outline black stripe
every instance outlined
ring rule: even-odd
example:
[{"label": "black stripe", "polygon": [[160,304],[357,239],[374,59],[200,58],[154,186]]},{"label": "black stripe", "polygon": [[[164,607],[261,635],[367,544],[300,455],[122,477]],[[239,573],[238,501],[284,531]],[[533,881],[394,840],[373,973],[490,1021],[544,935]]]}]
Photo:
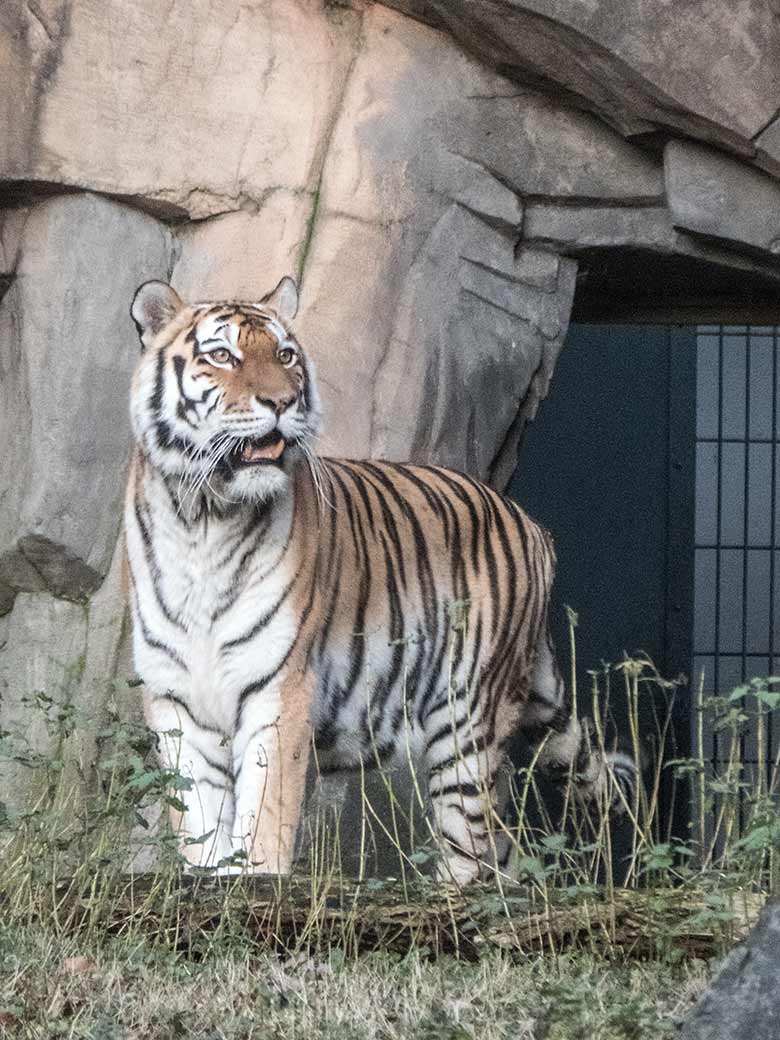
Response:
[{"label": "black stripe", "polygon": [[470,812],[464,808],[462,804],[457,802],[450,802],[443,806],[444,810],[457,812],[461,817],[471,824],[481,823],[485,824],[486,820],[486,815],[491,815],[490,810]]},{"label": "black stripe", "polygon": [[218,762],[215,761],[206,754],[199,748],[196,747],[196,749],[208,766],[225,777],[232,784],[234,781],[234,776],[232,771],[227,767]]},{"label": "black stripe", "polygon": [[[326,611],[324,623],[320,629],[317,642],[317,648],[318,652],[321,656],[328,639],[334,621],[338,612],[334,609],[330,609]],[[335,557],[335,570],[338,575],[341,571],[343,560],[343,551],[340,547],[338,553]]]},{"label": "black stripe", "polygon": [[[251,743],[256,737],[265,731],[279,725],[280,719],[280,715],[276,719],[269,723],[264,724],[252,731],[245,744],[245,751],[237,763],[234,755],[234,769],[233,776],[234,784],[237,784],[241,775]],[[240,720],[241,705],[239,707],[238,717]]]},{"label": "black stripe", "polygon": [[155,379],[154,388],[149,401],[149,405],[155,420],[159,419],[161,412],[165,371],[166,353],[168,348],[164,347],[158,351],[155,373]]},{"label": "black stripe", "polygon": [[411,527],[415,548],[418,578],[422,595],[426,626],[434,631],[438,624],[438,595],[428,548],[428,540],[417,518],[411,508],[409,501],[401,495],[396,487],[378,465],[366,462],[364,466],[393,499]]},{"label": "black stripe", "polygon": [[312,609],[316,590],[318,585],[318,573],[315,565],[315,572],[312,579],[309,599],[302,612],[297,632],[293,641],[279,664],[271,672],[249,684],[239,693],[237,704],[235,728],[236,733],[240,728],[241,718],[245,704],[248,698],[263,690],[284,668],[297,645]]},{"label": "black stripe", "polygon": [[459,784],[455,783],[446,785],[440,789],[431,792],[431,798],[440,799],[456,793],[465,798],[476,797],[482,797],[485,793],[485,789],[489,790],[493,783],[484,786],[485,788],[479,787],[471,783]]},{"label": "black stripe", "polygon": [[150,531],[145,524],[141,511],[137,494],[134,499],[134,515],[140,531],[144,549],[144,553],[155,599],[166,621],[183,632],[184,626],[173,613],[166,601],[160,583],[160,569],[155,555],[154,546]]},{"label": "black stripe", "polygon": [[135,610],[136,620],[140,629],[142,637],[147,646],[163,653],[172,661],[183,670],[187,672],[187,667],[185,663],[178,653],[171,647],[157,639],[153,636],[147,627],[141,614],[136,594]]},{"label": "black stripe", "polygon": [[390,641],[393,647],[389,671],[382,681],[383,691],[373,696],[371,708],[375,726],[380,727],[384,709],[400,675],[405,652],[404,637],[403,611],[398,587],[392,570],[389,550],[384,532],[381,532],[381,541],[386,570],[386,580],[390,619],[389,632]]},{"label": "black stripe", "polygon": [[164,694],[154,695],[153,700],[166,700],[175,704],[183,710],[197,727],[205,731],[222,736],[226,736],[219,728],[205,723],[195,716],[192,710],[183,698],[171,691],[168,691]]},{"label": "black stripe", "polygon": [[362,564],[358,577],[360,591],[354,620],[350,654],[350,665],[346,685],[341,689],[336,707],[337,713],[351,699],[362,671],[366,645],[365,622],[371,590],[371,568],[365,535],[362,526],[358,524],[357,531]]},{"label": "black stripe", "polygon": [[[350,464],[343,460],[333,459],[329,461],[339,467],[350,479],[362,501],[367,514],[370,531],[375,538],[376,530],[373,511],[370,500],[363,482],[352,470]],[[345,494],[349,497],[349,492],[345,490]]]},{"label": "black stripe", "polygon": [[[426,741],[425,750],[426,756],[433,746],[445,737],[450,737],[454,742],[457,738],[457,734],[463,726],[471,721],[468,715],[464,715],[462,718],[449,720],[441,726]],[[435,710],[445,706],[445,704],[440,704]],[[449,701],[445,702],[448,706]]]},{"label": "black stripe", "polygon": [[195,786],[202,785],[211,787],[212,789],[224,791],[229,791],[230,789],[229,785],[220,784],[206,777],[202,777],[194,780]]},{"label": "black stripe", "polygon": [[456,753],[441,761],[430,765],[429,768],[429,775],[434,776],[443,772],[459,763],[464,762],[473,755],[477,755],[485,750],[488,745],[486,737],[481,735],[473,740],[470,747],[464,749],[458,748]]},{"label": "black stripe", "polygon": [[390,465],[424,494],[430,506],[442,522],[445,543],[450,550],[451,556],[451,565],[452,587],[455,598],[461,600],[465,598],[466,578],[461,542],[460,523],[456,512],[449,498],[438,489],[425,483],[417,474],[412,467],[396,464],[385,464]]},{"label": "black stripe", "polygon": [[[364,472],[354,474],[356,484],[360,487],[371,488],[378,502],[384,525],[384,529],[388,534],[393,544],[395,559],[398,568],[402,589],[407,589],[407,581],[404,550],[395,517],[388,506],[385,495]],[[353,463],[354,467],[365,471],[372,472],[371,464],[365,462],[361,463]],[[375,539],[377,534],[372,529]]]},{"label": "black stripe", "polygon": [[[358,544],[357,527],[359,520],[355,512],[355,508],[350,491],[338,473],[333,471],[331,475],[332,479],[338,486],[343,496],[346,507],[352,542],[355,547],[356,557],[358,554]],[[333,513],[335,518],[335,509]]]},{"label": "black stripe", "polygon": [[215,571],[223,571],[231,562],[239,549],[255,531],[260,521],[260,517],[257,511],[252,513],[248,522],[239,528],[233,535],[223,555],[215,562],[214,567]]},{"label": "black stripe", "polygon": [[460,845],[458,841],[442,828],[441,833],[441,837],[450,847],[455,854],[472,862],[479,862],[479,857],[472,852],[465,849]]},{"label": "black stripe", "polygon": [[[251,557],[255,555],[260,544],[267,534],[271,521],[270,510],[264,505],[257,508],[252,520],[248,526],[246,534],[240,545],[252,536],[252,542],[244,551],[234,566],[228,593],[221,598],[211,615],[212,622],[219,619],[233,607],[244,589],[244,585],[239,579],[244,568]],[[259,584],[272,575],[284,558],[291,543],[292,533],[295,521],[295,515],[293,515],[289,534],[281,553],[270,567],[254,580]],[[253,533],[255,527],[259,528]]]},{"label": "black stripe", "polygon": [[448,487],[461,502],[466,506],[470,518],[472,529],[471,536],[471,565],[476,575],[480,575],[479,560],[479,543],[480,529],[479,516],[471,498],[465,490],[454,478],[454,474],[441,469],[431,468],[431,472]]},{"label": "black stripe", "polygon": [[[369,760],[361,758],[356,761],[339,761],[332,764],[326,762],[318,764],[318,775],[325,776],[342,772],[349,773],[364,772],[371,772],[395,753],[396,745],[393,740],[372,746],[372,755]],[[322,743],[318,733],[314,746],[318,752],[327,751],[332,745],[335,740],[335,734],[328,733]]]},{"label": "black stripe", "polygon": [[290,593],[300,574],[300,569],[284,590],[275,604],[266,611],[255,623],[251,628],[242,634],[222,644],[220,653],[228,651],[249,641],[254,638],[265,628],[278,612]]},{"label": "black stripe", "polygon": [[155,425],[155,430],[157,438],[158,446],[167,450],[173,450],[186,458],[192,455],[195,445],[190,441],[185,438],[173,433],[172,429],[169,423],[165,420],[159,419]]}]

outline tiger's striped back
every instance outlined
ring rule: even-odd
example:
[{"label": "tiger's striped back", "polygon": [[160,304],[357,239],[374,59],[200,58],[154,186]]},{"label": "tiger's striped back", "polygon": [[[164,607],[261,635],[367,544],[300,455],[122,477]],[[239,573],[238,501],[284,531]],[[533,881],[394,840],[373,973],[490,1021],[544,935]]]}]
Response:
[{"label": "tiger's striped back", "polygon": [[[472,478],[445,469],[369,461],[327,459],[322,462],[322,484],[328,504],[321,512],[318,580],[328,617],[313,639],[312,658],[319,680],[314,714],[321,764],[344,768],[394,753],[404,718],[418,735],[426,733],[437,713],[449,713],[450,693],[479,689],[478,703],[468,714],[470,727],[484,730],[484,744],[502,746],[515,731],[527,693],[553,575],[554,559],[549,538],[514,504]],[[362,733],[366,747],[356,756],[354,739],[340,752],[338,733]]]}]

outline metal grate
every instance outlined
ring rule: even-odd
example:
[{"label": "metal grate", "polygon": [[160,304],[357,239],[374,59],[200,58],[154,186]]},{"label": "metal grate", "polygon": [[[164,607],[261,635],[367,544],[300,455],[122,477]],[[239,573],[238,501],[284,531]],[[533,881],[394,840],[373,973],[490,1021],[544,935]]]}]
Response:
[{"label": "metal grate", "polygon": [[[780,386],[778,382],[778,328],[769,326],[711,326],[697,327],[696,392],[696,480],[695,499],[693,675],[697,682],[703,671],[705,694],[725,694],[747,679],[778,673],[780,649],[780,524],[778,430]],[[770,768],[779,735],[769,729],[765,761],[759,764],[756,736],[749,728],[744,737],[743,760],[746,766]],[[718,734],[709,736],[713,766],[719,762]]]}]

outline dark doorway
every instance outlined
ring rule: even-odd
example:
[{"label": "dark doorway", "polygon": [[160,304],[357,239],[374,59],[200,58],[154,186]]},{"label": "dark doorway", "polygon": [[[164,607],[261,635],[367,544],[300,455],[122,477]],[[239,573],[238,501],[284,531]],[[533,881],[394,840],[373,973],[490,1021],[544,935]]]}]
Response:
[{"label": "dark doorway", "polygon": [[[509,493],[554,535],[558,560],[552,627],[564,674],[568,668],[568,634],[564,604],[574,609],[579,619],[576,631],[578,687],[589,697],[591,682],[588,672],[638,653],[649,655],[663,676],[674,677],[690,671],[692,653],[695,462],[696,332],[694,327],[647,325],[573,325],[559,359],[549,393],[523,440]],[[686,688],[677,691],[674,710],[675,756],[688,754],[690,709]],[[615,697],[610,704],[619,730],[625,702]],[[686,819],[670,822],[675,832],[686,827]]]},{"label": "dark doorway", "polygon": [[557,365],[551,388],[523,442],[509,493],[554,535],[558,557],[555,616],[556,642],[564,647],[565,619],[562,604],[569,604],[578,614],[577,642],[581,679],[587,686],[587,671],[636,651],[647,653],[665,676],[689,671],[691,662],[693,567],[695,372],[696,334],[693,328],[640,325],[573,325]]}]

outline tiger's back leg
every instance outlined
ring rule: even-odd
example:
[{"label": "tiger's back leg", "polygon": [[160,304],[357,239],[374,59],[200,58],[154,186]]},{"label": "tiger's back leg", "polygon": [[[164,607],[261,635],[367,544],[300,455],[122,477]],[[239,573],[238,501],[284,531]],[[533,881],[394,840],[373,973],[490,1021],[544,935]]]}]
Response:
[{"label": "tiger's back leg", "polygon": [[425,751],[431,812],[443,856],[437,872],[441,879],[463,885],[476,879],[495,859],[495,830],[498,771],[504,757],[502,751],[487,740],[484,725],[469,693],[462,688],[444,693],[425,720]]},{"label": "tiger's back leg", "polygon": [[638,771],[634,759],[623,751],[615,750],[602,752],[594,743],[591,720],[577,717],[571,692],[565,684],[559,671],[549,630],[545,624],[539,641],[535,669],[526,708],[521,723],[521,732],[538,753],[537,764],[555,783],[573,782],[575,796],[584,801],[597,801],[618,810],[631,801],[638,777]]}]

